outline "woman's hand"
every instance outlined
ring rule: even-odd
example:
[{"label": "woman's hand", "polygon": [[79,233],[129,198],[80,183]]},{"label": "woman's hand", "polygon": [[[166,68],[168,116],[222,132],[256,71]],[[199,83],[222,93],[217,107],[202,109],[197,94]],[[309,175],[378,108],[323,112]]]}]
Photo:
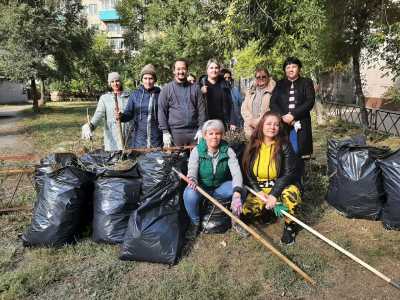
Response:
[{"label": "woman's hand", "polygon": [[197,187],[197,183],[193,180],[189,179],[188,184],[188,186],[192,189],[196,191]]},{"label": "woman's hand", "polygon": [[115,109],[114,112],[115,119],[118,121],[121,119],[121,114],[119,110],[117,109]]},{"label": "woman's hand", "polygon": [[207,94],[207,87],[208,89],[207,85],[205,85],[201,87],[201,91],[203,94]]},{"label": "woman's hand", "polygon": [[287,114],[283,116],[282,117],[283,122],[289,125],[294,121],[294,116],[290,113]]},{"label": "woman's hand", "polygon": [[266,209],[270,209],[274,208],[277,202],[277,198],[275,196],[271,195],[267,195],[267,199],[265,200],[268,200],[264,203],[266,203]]},{"label": "woman's hand", "polygon": [[238,192],[234,192],[232,198],[231,205],[231,209],[233,213],[237,216],[241,216],[240,215],[242,212],[242,207],[241,194]]}]

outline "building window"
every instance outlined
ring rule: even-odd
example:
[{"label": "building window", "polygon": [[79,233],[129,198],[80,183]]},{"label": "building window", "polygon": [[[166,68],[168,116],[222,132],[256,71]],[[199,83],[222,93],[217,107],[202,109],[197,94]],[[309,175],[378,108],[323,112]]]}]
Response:
[{"label": "building window", "polygon": [[105,9],[114,9],[116,5],[118,0],[102,0],[102,8]]},{"label": "building window", "polygon": [[97,5],[95,4],[88,4],[90,5],[86,6],[86,14],[89,16],[93,16],[97,14]]},{"label": "building window", "polygon": [[110,32],[117,33],[121,33],[122,29],[121,25],[117,23],[107,23],[107,31]]},{"label": "building window", "polygon": [[111,48],[114,50],[123,50],[124,48],[124,39],[120,38],[115,38],[117,39],[111,39],[109,40]]}]

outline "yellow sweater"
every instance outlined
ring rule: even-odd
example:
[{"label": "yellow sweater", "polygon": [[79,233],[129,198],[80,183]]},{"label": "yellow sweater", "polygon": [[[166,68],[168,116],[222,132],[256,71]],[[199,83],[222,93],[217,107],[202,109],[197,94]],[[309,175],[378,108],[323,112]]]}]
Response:
[{"label": "yellow sweater", "polygon": [[258,181],[275,180],[277,177],[277,172],[275,163],[272,159],[273,154],[274,150],[274,144],[267,145],[262,143],[259,153],[254,163],[253,167],[253,171]]}]

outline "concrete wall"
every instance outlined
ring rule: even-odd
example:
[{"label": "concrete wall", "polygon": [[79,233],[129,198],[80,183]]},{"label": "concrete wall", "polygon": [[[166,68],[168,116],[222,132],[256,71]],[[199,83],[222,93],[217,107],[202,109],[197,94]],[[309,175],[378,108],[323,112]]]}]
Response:
[{"label": "concrete wall", "polygon": [[3,80],[0,79],[0,104],[17,103],[21,103],[26,102],[28,101],[27,96],[27,94],[23,92],[24,86],[24,84],[9,81]]}]

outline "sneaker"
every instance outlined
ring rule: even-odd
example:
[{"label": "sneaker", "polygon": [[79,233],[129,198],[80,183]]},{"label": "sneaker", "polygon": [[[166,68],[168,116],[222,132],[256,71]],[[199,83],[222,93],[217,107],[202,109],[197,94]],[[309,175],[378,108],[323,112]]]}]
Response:
[{"label": "sneaker", "polygon": [[188,240],[192,241],[195,240],[199,233],[200,229],[200,225],[198,224],[196,224],[190,223],[185,234],[185,238]]},{"label": "sneaker", "polygon": [[286,245],[290,245],[294,243],[295,242],[296,232],[294,227],[293,224],[286,224],[285,222],[283,234],[280,242]]},{"label": "sneaker", "polygon": [[250,234],[241,226],[237,223],[236,222],[232,222],[232,227],[236,232],[240,236],[244,238],[246,238],[250,236]]}]

